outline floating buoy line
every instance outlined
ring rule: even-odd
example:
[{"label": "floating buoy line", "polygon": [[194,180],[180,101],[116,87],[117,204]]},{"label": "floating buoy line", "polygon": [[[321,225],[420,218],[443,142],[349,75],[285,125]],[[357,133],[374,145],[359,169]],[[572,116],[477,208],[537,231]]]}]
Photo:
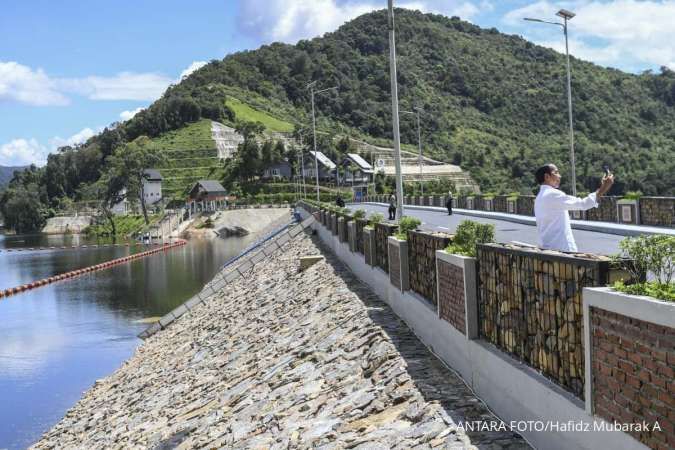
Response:
[{"label": "floating buoy line", "polygon": [[74,245],[72,246],[45,246],[37,247],[15,248],[9,248],[1,249],[0,252],[10,253],[15,252],[37,251],[54,250],[72,250],[89,249],[104,248],[119,247],[148,246],[159,247],[157,246],[168,245],[157,243],[148,244],[133,242],[135,243],[107,244]]},{"label": "floating buoy line", "polygon": [[49,277],[30,283],[8,289],[0,290],[0,298],[9,296],[40,287],[56,282],[77,277],[84,274],[100,270],[104,270],[117,265],[122,264],[160,252],[169,250],[169,249],[185,245],[188,242],[182,239],[172,243],[162,245],[150,250],[133,254],[94,265]]}]

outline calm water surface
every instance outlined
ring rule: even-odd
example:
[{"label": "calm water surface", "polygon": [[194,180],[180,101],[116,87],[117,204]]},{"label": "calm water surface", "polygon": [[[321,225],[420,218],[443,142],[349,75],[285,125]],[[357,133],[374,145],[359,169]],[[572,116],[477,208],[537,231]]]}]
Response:
[{"label": "calm water surface", "polygon": [[[34,443],[44,432],[54,425],[95,381],[110,374],[131,356],[141,341],[135,336],[149,325],[137,321],[141,319],[163,315],[199,291],[227,259],[237,254],[253,241],[254,237],[190,241],[188,245],[69,280],[62,281],[0,300],[0,448],[19,449]],[[8,252],[7,248],[92,244],[76,236],[0,236],[0,290],[145,250],[142,246],[124,247]]]}]

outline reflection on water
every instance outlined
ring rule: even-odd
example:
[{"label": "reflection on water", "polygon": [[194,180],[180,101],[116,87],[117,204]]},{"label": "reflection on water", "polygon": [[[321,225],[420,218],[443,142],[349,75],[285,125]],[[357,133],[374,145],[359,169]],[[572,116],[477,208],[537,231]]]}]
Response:
[{"label": "reflection on water", "polygon": [[[140,342],[136,335],[148,326],[141,319],[165,314],[199,291],[204,284],[211,279],[221,264],[251,243],[254,237],[191,241],[186,245],[101,271],[93,272],[68,280],[55,283],[0,300],[0,431],[0,448],[25,448],[62,417],[65,413],[96,380],[110,374],[131,355]],[[10,252],[0,251],[0,289],[5,289],[64,272],[84,267],[145,250],[142,246]],[[92,244],[80,236],[33,236],[0,236],[0,249]]]}]

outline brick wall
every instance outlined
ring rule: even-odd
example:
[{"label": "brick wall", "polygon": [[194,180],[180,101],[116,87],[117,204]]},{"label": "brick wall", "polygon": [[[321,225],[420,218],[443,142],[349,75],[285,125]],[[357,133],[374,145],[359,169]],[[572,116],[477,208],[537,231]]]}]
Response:
[{"label": "brick wall", "polygon": [[463,334],[466,334],[465,315],[464,271],[462,268],[439,259],[437,259],[439,296],[438,300],[439,316],[448,322],[455,328]]},{"label": "brick wall", "polygon": [[640,197],[640,209],[641,223],[645,225],[662,226],[675,226],[675,198],[669,197]]},{"label": "brick wall", "polygon": [[662,431],[634,431],[629,433],[650,448],[675,449],[675,329],[654,324],[601,309],[592,307],[590,312],[593,408],[595,414],[611,422],[628,423],[640,423],[644,421],[652,425],[657,420]]}]

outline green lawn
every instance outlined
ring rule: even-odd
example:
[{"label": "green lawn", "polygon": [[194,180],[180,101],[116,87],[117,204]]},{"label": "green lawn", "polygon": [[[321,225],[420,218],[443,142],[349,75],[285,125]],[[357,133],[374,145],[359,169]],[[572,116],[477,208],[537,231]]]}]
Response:
[{"label": "green lawn", "polygon": [[268,131],[277,132],[292,132],[294,128],[292,124],[278,119],[265,112],[252,108],[247,104],[233,97],[228,97],[226,104],[235,114],[236,120],[242,120],[263,123]]},{"label": "green lawn", "polygon": [[215,157],[215,143],[212,138],[211,129],[211,120],[207,119],[204,119],[187,125],[179,129],[165,133],[151,140],[151,146],[166,151],[189,150],[208,150],[212,149]]}]

